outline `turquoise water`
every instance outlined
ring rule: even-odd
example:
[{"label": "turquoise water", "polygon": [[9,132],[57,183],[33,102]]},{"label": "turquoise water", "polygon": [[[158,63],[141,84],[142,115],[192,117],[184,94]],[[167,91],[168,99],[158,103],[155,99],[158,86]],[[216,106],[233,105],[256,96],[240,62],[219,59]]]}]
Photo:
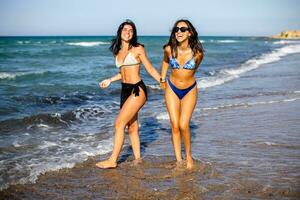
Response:
[{"label": "turquoise water", "polygon": [[[71,167],[76,163],[84,161],[89,156],[107,153],[112,150],[113,122],[119,108],[120,83],[114,83],[107,89],[103,90],[99,89],[98,82],[117,73],[112,54],[108,50],[112,37],[0,37],[0,163],[0,188],[16,183],[23,183],[35,181],[38,175],[47,171],[64,167]],[[264,83],[255,82],[259,79],[254,77],[252,82],[241,81],[240,86],[231,89],[227,96],[222,96],[222,90],[226,89],[234,81],[239,81],[241,76],[245,76],[250,72],[271,63],[276,64],[289,55],[300,53],[300,42],[275,40],[259,37],[201,37],[205,52],[205,57],[196,75],[199,90],[204,95],[198,99],[202,102],[197,112],[204,114],[212,110],[231,109],[247,106],[270,104],[274,102],[298,100],[300,88],[296,85],[280,89],[261,89]],[[162,127],[158,121],[166,121],[168,116],[163,103],[163,94],[158,85],[142,68],[142,77],[150,93],[149,100],[142,111],[141,121],[151,118],[156,119],[143,124],[142,128],[146,127],[141,136],[144,141],[153,141],[160,137],[151,133]],[[139,38],[140,42],[144,44],[149,58],[155,67],[159,70],[163,54],[162,46],[167,42],[168,37],[144,37]],[[254,94],[255,100],[249,98]],[[268,74],[259,74],[260,77]]]}]

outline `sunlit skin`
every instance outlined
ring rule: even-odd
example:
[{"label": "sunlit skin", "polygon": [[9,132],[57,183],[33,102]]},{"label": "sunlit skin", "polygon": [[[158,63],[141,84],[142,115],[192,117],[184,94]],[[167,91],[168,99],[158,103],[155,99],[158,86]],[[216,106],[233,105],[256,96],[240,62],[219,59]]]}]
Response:
[{"label": "sunlit skin", "polygon": [[[196,86],[180,101],[176,95],[170,87],[167,82],[163,82],[165,83],[160,83],[161,88],[165,90],[165,97],[167,109],[169,113],[170,120],[172,131],[172,140],[177,163],[179,166],[182,162],[181,147],[181,136],[184,143],[186,155],[186,159],[187,169],[193,169],[193,161],[191,151],[191,143],[190,128],[189,126],[193,111],[197,102],[197,98],[198,90]],[[201,62],[203,56],[201,52],[198,52],[193,55],[193,52],[189,44],[189,38],[191,35],[190,31],[181,32],[180,30],[174,34],[178,43],[178,55],[176,59],[181,67],[189,60],[194,56],[196,67],[194,70],[178,69],[172,69],[170,76],[170,80],[177,88],[182,89],[188,88],[190,86],[196,81],[194,75],[198,68]],[[169,65],[169,61],[172,56],[171,47],[167,46],[164,51],[164,58],[162,64],[161,77],[166,77]],[[176,27],[188,27],[188,25],[184,22],[179,22]]]},{"label": "sunlit skin", "polygon": [[[134,159],[134,164],[141,163],[140,150],[139,130],[138,119],[138,112],[144,104],[146,100],[146,96],[141,87],[138,97],[133,94],[128,98],[119,112],[114,124],[115,135],[114,136],[114,145],[112,153],[109,159],[96,163],[96,166],[100,168],[115,168],[117,165],[117,161],[124,142],[125,134],[125,128],[128,127],[128,131],[130,142],[132,147],[135,160]],[[133,36],[133,29],[131,25],[125,25],[122,30],[121,35],[122,44],[120,50],[116,56],[118,63],[123,63],[125,58],[130,51],[131,53],[136,59],[138,61],[144,65],[146,70],[153,78],[159,82],[160,76],[159,74],[150,62],[143,47],[142,46],[134,47],[129,48],[130,43],[129,43]],[[99,83],[100,88],[106,88],[114,81],[120,80],[124,83],[128,83],[135,84],[141,80],[140,73],[140,64],[131,66],[122,66],[120,69],[120,73],[108,79],[106,79]]]}]

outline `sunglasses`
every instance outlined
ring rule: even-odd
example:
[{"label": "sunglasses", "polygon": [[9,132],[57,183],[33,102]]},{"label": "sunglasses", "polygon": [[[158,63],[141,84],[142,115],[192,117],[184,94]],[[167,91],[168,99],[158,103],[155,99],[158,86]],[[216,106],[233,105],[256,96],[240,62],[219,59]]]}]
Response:
[{"label": "sunglasses", "polygon": [[175,26],[174,31],[177,32],[180,30],[181,32],[185,32],[190,30],[190,28],[188,27],[176,27]]}]

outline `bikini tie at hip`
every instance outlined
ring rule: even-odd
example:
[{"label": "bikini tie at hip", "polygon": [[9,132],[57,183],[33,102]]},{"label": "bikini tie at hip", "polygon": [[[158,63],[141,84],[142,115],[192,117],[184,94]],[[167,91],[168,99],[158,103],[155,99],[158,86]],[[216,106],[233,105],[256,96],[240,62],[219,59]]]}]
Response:
[{"label": "bikini tie at hip", "polygon": [[139,96],[139,93],[140,89],[139,88],[140,82],[136,84],[134,84],[133,94],[135,94],[135,96]]}]

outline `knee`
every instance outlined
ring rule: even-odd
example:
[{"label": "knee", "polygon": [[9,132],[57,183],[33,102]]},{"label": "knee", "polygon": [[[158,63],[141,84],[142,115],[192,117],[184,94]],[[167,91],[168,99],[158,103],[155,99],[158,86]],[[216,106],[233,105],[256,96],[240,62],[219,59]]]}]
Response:
[{"label": "knee", "polygon": [[138,132],[138,127],[139,129],[138,124],[139,123],[132,123],[134,124],[130,124],[128,127],[128,129],[129,135],[131,133]]},{"label": "knee", "polygon": [[179,124],[177,123],[171,122],[172,133],[175,134],[173,133],[177,134],[178,133],[179,135],[180,131]]},{"label": "knee", "polygon": [[125,129],[126,124],[123,124],[125,123],[121,120],[117,118],[115,121],[114,126],[115,130]]},{"label": "knee", "polygon": [[181,132],[184,132],[189,130],[189,123],[185,122],[180,122],[179,124],[179,128]]}]

